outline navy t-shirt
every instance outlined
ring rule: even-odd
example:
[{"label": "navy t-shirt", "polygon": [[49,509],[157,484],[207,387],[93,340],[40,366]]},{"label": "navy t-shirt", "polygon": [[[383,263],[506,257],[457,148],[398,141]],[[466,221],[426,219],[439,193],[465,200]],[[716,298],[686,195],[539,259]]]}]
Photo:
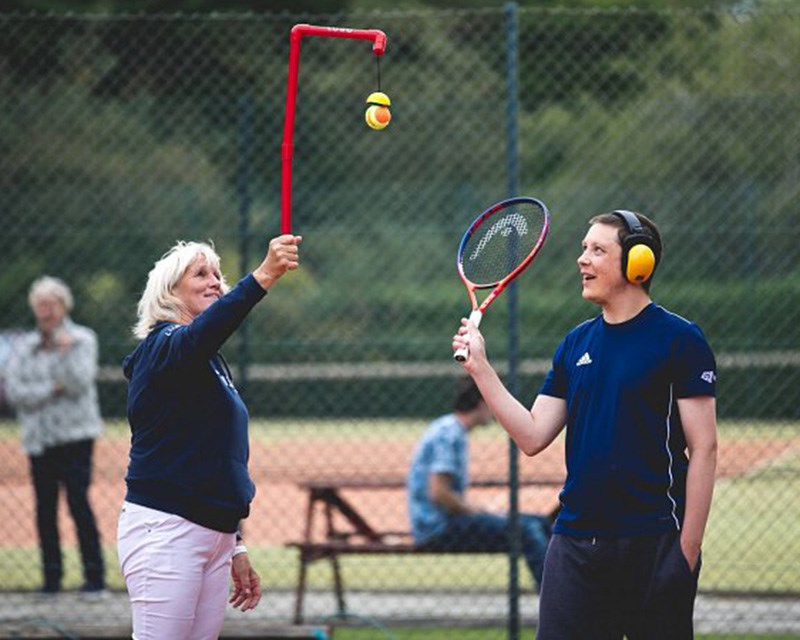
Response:
[{"label": "navy t-shirt", "polygon": [[716,366],[712,351],[698,326],[652,303],[631,320],[612,326],[600,316],[573,329],[556,349],[552,368],[541,387],[540,394],[566,399],[568,412],[566,438],[567,479],[560,496],[562,507],[553,532],[576,536],[625,536],[679,529],[683,520],[688,462],[685,438],[677,406],[678,398],[715,395]]}]

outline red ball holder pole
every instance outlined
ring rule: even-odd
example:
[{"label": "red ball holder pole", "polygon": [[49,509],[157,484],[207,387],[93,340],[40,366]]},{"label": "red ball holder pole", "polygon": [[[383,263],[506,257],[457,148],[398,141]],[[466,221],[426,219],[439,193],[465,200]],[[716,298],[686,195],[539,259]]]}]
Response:
[{"label": "red ball holder pole", "polygon": [[387,39],[383,31],[375,29],[355,29],[297,24],[290,31],[290,52],[283,141],[281,150],[282,164],[281,203],[281,234],[291,234],[291,210],[292,164],[294,144],[295,113],[300,57],[300,47],[302,38],[306,36],[366,40],[373,42],[372,50],[374,55],[381,56],[385,53]]}]

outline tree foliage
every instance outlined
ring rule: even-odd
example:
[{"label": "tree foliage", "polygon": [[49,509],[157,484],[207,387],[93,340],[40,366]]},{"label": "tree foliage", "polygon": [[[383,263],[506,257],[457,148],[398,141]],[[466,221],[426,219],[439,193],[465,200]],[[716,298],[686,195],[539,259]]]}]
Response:
[{"label": "tree foliage", "polygon": [[[798,189],[798,99],[793,71],[800,62],[799,16],[717,11],[617,11],[524,9],[519,12],[520,191],[541,196],[554,210],[554,230],[535,272],[537,294],[522,297],[522,316],[539,318],[544,330],[524,336],[525,354],[547,356],[560,334],[593,310],[565,292],[574,286],[573,259],[588,215],[621,206],[656,212],[670,241],[656,288],[734,349],[748,343],[754,330],[782,345],[797,344],[800,329],[792,316],[768,311],[796,293],[796,240],[791,223]],[[178,237],[214,238],[233,280],[240,269],[241,252],[248,249],[251,262],[263,248],[263,234],[277,230],[282,120],[289,28],[297,16],[264,17],[233,14],[205,19],[189,16],[154,18],[0,17],[0,109],[0,199],[8,223],[0,245],[5,259],[0,288],[7,303],[6,325],[25,317],[25,287],[41,271],[68,274],[85,300],[81,319],[100,330],[106,361],[116,361],[128,348],[136,298],[150,264]],[[339,14],[325,19],[337,24],[372,23],[391,34],[383,81],[397,103],[391,130],[361,134],[364,96],[373,89],[375,62],[360,48],[319,41],[309,45],[299,94],[294,196],[304,225],[312,229],[307,269],[290,277],[268,316],[253,319],[253,360],[365,358],[439,359],[442,342],[466,304],[452,268],[454,245],[468,218],[506,193],[506,15],[500,10],[434,12],[427,9],[402,13]],[[754,292],[747,304],[725,305],[726,294],[745,282]],[[412,308],[418,316],[387,333],[391,321]],[[248,210],[251,234],[243,239],[237,212]],[[502,327],[506,308],[498,307],[491,321]],[[357,225],[342,224],[343,215],[362,216]],[[708,260],[709,246],[725,246]]]}]

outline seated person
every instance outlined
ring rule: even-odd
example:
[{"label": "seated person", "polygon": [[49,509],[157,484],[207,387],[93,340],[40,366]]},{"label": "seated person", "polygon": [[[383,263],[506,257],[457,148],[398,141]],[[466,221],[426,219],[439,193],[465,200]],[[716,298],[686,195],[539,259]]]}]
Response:
[{"label": "seated person", "polygon": [[[435,551],[508,551],[510,544],[508,516],[490,513],[466,501],[465,494],[469,483],[468,468],[469,457],[468,436],[472,429],[489,423],[493,417],[474,382],[470,378],[459,381],[452,413],[440,417],[431,423],[416,446],[407,478],[408,505],[412,532],[417,545]],[[550,521],[542,516],[520,514],[521,550],[537,586],[541,585],[544,558],[550,535]]]}]

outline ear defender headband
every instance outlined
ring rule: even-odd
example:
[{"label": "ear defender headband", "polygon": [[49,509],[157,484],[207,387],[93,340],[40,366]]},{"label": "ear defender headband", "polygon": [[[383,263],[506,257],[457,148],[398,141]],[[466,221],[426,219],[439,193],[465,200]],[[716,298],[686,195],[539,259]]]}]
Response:
[{"label": "ear defender headband", "polygon": [[652,275],[656,266],[656,258],[653,238],[645,232],[644,228],[635,213],[625,210],[616,210],[612,213],[623,220],[628,232],[622,241],[622,271],[627,280],[634,284],[644,284]]}]

